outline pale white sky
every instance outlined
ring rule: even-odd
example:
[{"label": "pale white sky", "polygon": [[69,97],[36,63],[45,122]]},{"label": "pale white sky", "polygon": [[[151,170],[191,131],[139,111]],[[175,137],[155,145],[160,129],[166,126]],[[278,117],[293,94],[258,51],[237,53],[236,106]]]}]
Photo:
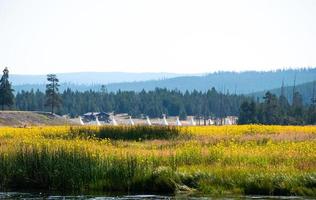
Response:
[{"label": "pale white sky", "polygon": [[292,67],[303,67],[316,66],[316,0],[161,0],[7,0],[0,0],[0,68],[8,66],[11,73],[30,74],[43,74],[51,72],[106,71],[149,72],[170,72],[191,73],[210,72],[220,70],[263,70]]}]

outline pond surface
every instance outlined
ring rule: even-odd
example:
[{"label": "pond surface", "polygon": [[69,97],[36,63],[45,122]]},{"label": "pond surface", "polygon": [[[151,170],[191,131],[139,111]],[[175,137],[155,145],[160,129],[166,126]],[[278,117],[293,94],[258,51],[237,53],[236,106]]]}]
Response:
[{"label": "pond surface", "polygon": [[32,193],[10,192],[0,192],[0,200],[73,200],[87,200],[85,199],[94,200],[138,200],[136,199],[145,200],[180,200],[184,199],[197,200],[207,200],[216,199],[231,200],[235,199],[256,200],[260,200],[267,199],[271,200],[278,199],[290,199],[294,200],[299,199],[297,200],[304,199],[316,199],[316,198],[311,198],[292,196],[240,196],[232,197],[228,196],[218,197],[194,197],[178,195],[176,196],[171,196],[149,195],[121,195],[117,196],[113,195],[114,196],[90,195],[63,196],[55,195],[49,195],[41,193]]}]

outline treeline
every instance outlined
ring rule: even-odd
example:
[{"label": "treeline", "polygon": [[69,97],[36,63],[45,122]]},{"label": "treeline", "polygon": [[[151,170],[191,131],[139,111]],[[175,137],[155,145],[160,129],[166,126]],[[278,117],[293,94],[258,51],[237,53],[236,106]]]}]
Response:
[{"label": "treeline", "polygon": [[285,125],[297,125],[316,124],[316,100],[314,96],[311,100],[311,104],[305,106],[303,102],[302,95],[298,92],[294,92],[293,98],[291,104],[289,103],[287,98],[282,93],[279,97],[274,94],[267,92],[263,98],[262,102],[252,100],[250,101],[246,101],[241,104],[239,117],[238,124],[258,124]]},{"label": "treeline", "polygon": [[[213,88],[205,92],[193,91],[183,93],[177,90],[158,89],[158,88],[153,91],[144,91],[138,92],[128,91],[108,92],[102,87],[100,91],[95,91],[91,90],[83,92],[75,91],[68,89],[59,94],[62,101],[60,105],[56,110],[56,113],[61,114],[68,114],[71,116],[76,116],[88,112],[96,112],[100,111],[120,113],[127,113],[135,117],[144,114],[153,117],[161,117],[162,113],[172,116],[179,116],[183,119],[188,115],[211,117],[223,117],[229,115],[233,115],[237,116],[239,113],[239,108],[242,102],[249,99],[248,97],[242,95],[228,94],[223,94],[217,91]],[[15,109],[19,110],[34,111],[50,111],[49,107],[45,106],[46,94],[38,90],[36,91],[31,90],[18,92],[15,97]]]},{"label": "treeline", "polygon": [[185,119],[187,115],[192,115],[197,117],[206,119],[218,117],[222,118],[230,115],[239,116],[238,124],[266,124],[295,125],[316,124],[316,93],[314,84],[311,103],[307,104],[303,103],[303,99],[301,94],[293,88],[291,104],[285,96],[285,91],[282,85],[280,97],[270,92],[266,93],[261,102],[260,98],[256,101],[252,98],[246,96],[219,92],[213,87],[205,92],[201,92],[196,90],[183,92],[176,90],[161,89],[157,88],[152,91],[148,91],[142,90],[141,92],[127,91],[108,92],[105,86],[101,87],[100,91],[91,90],[82,92],[73,90],[69,88],[59,94],[59,81],[55,74],[48,74],[45,94],[39,90],[21,91],[14,96],[11,84],[8,80],[9,76],[9,72],[6,67],[0,80],[0,105],[3,111],[6,108],[27,111],[48,111],[62,115],[66,114],[72,117],[81,115],[87,112],[98,112],[102,111],[106,112],[127,113],[134,117],[138,117],[143,114],[152,117],[159,117],[163,114],[180,117],[180,119]]}]

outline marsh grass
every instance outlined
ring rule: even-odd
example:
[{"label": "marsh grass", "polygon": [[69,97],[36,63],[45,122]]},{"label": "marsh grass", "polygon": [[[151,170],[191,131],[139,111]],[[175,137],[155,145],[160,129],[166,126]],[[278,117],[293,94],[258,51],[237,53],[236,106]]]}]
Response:
[{"label": "marsh grass", "polygon": [[103,126],[99,127],[89,126],[75,126],[67,128],[67,133],[62,132],[55,134],[56,133],[50,134],[44,134],[46,138],[53,138],[60,137],[66,139],[76,139],[74,138],[88,139],[92,138],[99,139],[124,140],[132,140],[137,141],[148,140],[161,139],[170,140],[178,138],[181,136],[182,139],[189,139],[191,135],[187,132],[179,129],[179,128],[171,126]]},{"label": "marsh grass", "polygon": [[112,192],[116,191],[130,193],[142,193],[153,192],[157,193],[198,192],[205,194],[253,194],[276,195],[299,195],[316,196],[316,153],[315,127],[282,127],[260,126],[209,127],[209,133],[205,127],[189,127],[185,128],[165,127],[143,127],[139,126],[131,127],[94,127],[47,127],[19,128],[0,128],[0,189],[39,189],[59,191],[86,192]]},{"label": "marsh grass", "polygon": [[170,126],[164,127],[166,126],[120,126],[122,127],[114,126],[102,126],[94,136],[95,137],[102,139],[109,138],[107,139],[118,140],[143,140],[164,139],[175,139],[179,137],[180,135],[180,131],[181,130],[176,127]]}]

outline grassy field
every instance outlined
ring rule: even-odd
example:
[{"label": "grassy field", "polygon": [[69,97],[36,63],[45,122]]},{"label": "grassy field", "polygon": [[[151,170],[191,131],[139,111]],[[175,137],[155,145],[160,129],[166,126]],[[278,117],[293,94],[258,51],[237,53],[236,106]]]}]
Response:
[{"label": "grassy field", "polygon": [[22,128],[0,128],[0,186],[1,190],[38,189],[56,191],[91,192],[164,193],[213,194],[211,195],[234,194],[293,195],[316,196],[316,126],[270,126],[248,125],[246,126],[195,127],[148,127],[144,126],[124,127],[44,127]]}]

